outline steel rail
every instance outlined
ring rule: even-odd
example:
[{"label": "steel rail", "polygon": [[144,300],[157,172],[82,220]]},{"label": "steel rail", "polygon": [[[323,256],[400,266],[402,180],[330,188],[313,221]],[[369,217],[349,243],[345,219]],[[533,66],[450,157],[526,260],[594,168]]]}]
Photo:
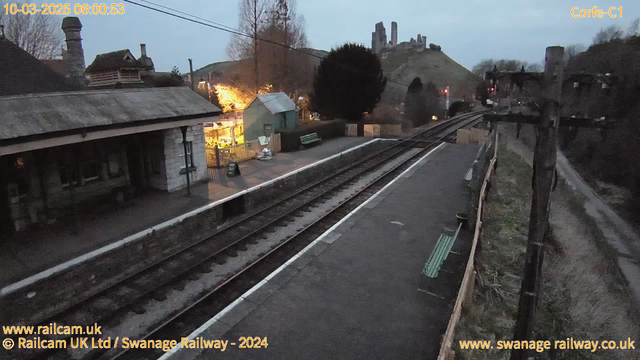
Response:
[{"label": "steel rail", "polygon": [[[477,123],[481,121],[480,115],[476,118],[470,117],[471,119],[461,126],[447,132],[429,144],[424,148],[378,176],[368,184],[341,202],[339,205],[304,227],[290,238],[286,239],[252,262],[203,295],[189,306],[184,308],[162,322],[140,339],[144,340],[168,326],[207,299],[226,287],[255,266],[259,264],[286,245],[293,242],[312,228],[320,223],[344,207],[349,205],[350,202],[384,179],[392,175],[392,173],[408,163],[416,159],[435,146],[458,129],[473,123]],[[132,351],[141,350],[139,349],[123,349],[111,357],[98,357],[98,359],[117,359]],[[454,124],[448,123],[449,126],[456,125],[463,122],[469,118],[466,118]]]},{"label": "steel rail", "polygon": [[[85,304],[91,300],[102,296],[115,287],[124,284],[129,281],[161,267],[174,259],[178,256],[182,255],[228,230],[239,227],[271,209],[308,191],[313,190],[322,184],[326,183],[359,167],[378,156],[386,153],[393,149],[409,143],[417,138],[434,135],[450,127],[455,126],[479,115],[476,113],[465,114],[401,139],[395,144],[369,155],[355,163],[342,169],[336,174],[332,175],[313,183],[294,193],[238,220],[218,230],[212,234],[153,263],[134,273],[129,275],[85,298],[47,317],[48,320],[69,312]],[[184,280],[186,274],[208,262],[250,238],[306,207],[330,193],[335,191],[361,176],[407,151],[411,147],[402,147],[400,150],[388,155],[369,166],[365,166],[354,174],[349,175],[347,179],[338,182],[327,190],[322,191],[282,214],[244,235],[219,249],[214,253],[187,266],[158,284],[154,282],[154,287],[137,295],[132,300],[125,304],[97,319],[93,318],[92,322],[111,316],[121,310],[130,306],[137,301],[143,299],[175,282]],[[397,166],[385,172],[387,174],[397,168]],[[412,156],[399,165],[403,164],[416,156]],[[291,238],[297,237],[298,233]],[[422,149],[419,153],[425,152]],[[235,276],[225,281],[235,278]]]}]

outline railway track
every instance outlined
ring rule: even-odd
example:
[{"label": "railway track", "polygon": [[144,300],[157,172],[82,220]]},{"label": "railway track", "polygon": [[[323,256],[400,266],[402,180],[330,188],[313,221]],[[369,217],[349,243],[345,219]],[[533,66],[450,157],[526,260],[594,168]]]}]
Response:
[{"label": "railway track", "polygon": [[[131,315],[143,317],[152,311],[150,304],[161,304],[204,277],[213,277],[215,285],[207,287],[171,310],[144,322],[134,338],[151,339],[178,339],[185,336],[217,313],[307,245],[416,161],[427,151],[461,127],[473,126],[482,116],[474,113],[460,116],[400,140],[396,144],[372,154],[333,175],[320,180],[286,197],[282,200],[221,229],[211,236],[177,252],[125,279],[40,321],[41,324],[84,325],[99,323],[105,328],[101,337],[121,335]],[[98,359],[122,358],[127,359],[155,358],[163,354],[151,351],[132,351],[95,349],[73,353],[75,358]],[[49,358],[62,359],[71,356],[65,351],[56,350],[21,354],[20,358]],[[284,233],[279,241],[264,241],[272,233],[276,239],[290,224],[295,224],[298,219],[304,219],[302,226]],[[331,200],[339,194],[355,187],[356,189],[339,200]],[[317,208],[321,209],[322,215],[314,218],[307,216]],[[250,261],[239,261],[240,254],[250,254]],[[359,183],[376,171],[380,172],[364,184]],[[230,271],[218,273],[216,269],[226,267],[235,268]],[[416,145],[422,148],[416,151]]]}]

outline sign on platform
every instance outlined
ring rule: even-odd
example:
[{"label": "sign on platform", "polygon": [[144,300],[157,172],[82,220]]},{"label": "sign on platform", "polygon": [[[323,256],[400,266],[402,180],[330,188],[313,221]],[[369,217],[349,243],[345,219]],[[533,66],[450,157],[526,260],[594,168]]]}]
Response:
[{"label": "sign on platform", "polygon": [[238,162],[232,161],[230,161],[227,168],[227,172],[226,173],[227,177],[234,177],[240,175],[241,175]]}]

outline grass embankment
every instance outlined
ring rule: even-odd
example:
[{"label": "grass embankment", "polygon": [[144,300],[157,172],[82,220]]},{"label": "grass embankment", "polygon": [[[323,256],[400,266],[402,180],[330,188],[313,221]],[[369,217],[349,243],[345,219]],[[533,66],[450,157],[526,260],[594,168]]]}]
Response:
[{"label": "grass embankment", "polygon": [[[542,340],[563,340],[569,337],[579,340],[626,340],[628,336],[633,340],[640,341],[637,318],[616,274],[615,266],[605,256],[606,252],[599,250],[595,232],[575,212],[580,208],[559,188],[554,194],[551,218],[551,238],[547,244],[544,261],[542,293],[536,316],[535,338]],[[454,344],[457,359],[509,359],[510,353],[504,350],[459,350],[457,340],[494,340],[512,340],[526,248],[531,194],[531,169],[519,155],[501,148],[499,155],[499,164],[485,211],[482,250],[479,254],[477,265],[478,274],[472,307],[465,310],[456,333]],[[550,350],[536,356],[542,359],[640,359],[640,351],[620,351]]]}]

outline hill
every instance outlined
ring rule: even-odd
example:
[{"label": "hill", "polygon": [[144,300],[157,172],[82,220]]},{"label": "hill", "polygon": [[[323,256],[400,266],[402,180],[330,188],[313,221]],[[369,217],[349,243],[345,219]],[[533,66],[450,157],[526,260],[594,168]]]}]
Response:
[{"label": "hill", "polygon": [[[476,86],[481,79],[442,52],[428,49],[418,52],[414,49],[405,49],[400,45],[383,53],[381,61],[385,75],[391,80],[405,84],[409,84],[417,75],[425,83],[432,81],[441,89],[449,85],[452,100],[464,98],[471,99]],[[212,63],[194,71],[194,77],[196,81],[205,80],[210,76],[213,83],[235,84],[245,81],[246,69],[253,65],[244,60]],[[406,87],[389,82],[382,99],[392,103],[402,102],[406,93]],[[315,56],[310,58],[313,67],[317,66],[321,61],[318,57],[325,57],[329,52],[310,48],[300,49]],[[308,89],[313,81],[310,77]]]},{"label": "hill", "polygon": [[[234,84],[242,80],[242,76],[246,69],[252,67],[253,65],[245,60],[238,60],[236,61],[227,61],[211,63],[194,71],[194,78],[198,81],[202,79],[206,80],[210,73],[212,83]],[[324,58],[328,53],[327,51],[310,48],[303,48],[299,50],[314,56],[309,56],[312,66],[317,66],[321,60],[319,57]],[[186,80],[187,74],[183,74]],[[310,84],[313,79],[309,79]]]},{"label": "hill", "polygon": [[[420,77],[423,83],[431,81],[440,89],[450,86],[451,100],[461,98],[472,99],[476,86],[482,79],[458,63],[442,52],[428,49],[418,52],[413,49],[402,49],[394,48],[382,54],[382,65],[385,75],[391,80],[405,84],[409,84],[416,76]],[[395,102],[406,93],[406,87],[388,82],[387,89],[383,98]]]}]

